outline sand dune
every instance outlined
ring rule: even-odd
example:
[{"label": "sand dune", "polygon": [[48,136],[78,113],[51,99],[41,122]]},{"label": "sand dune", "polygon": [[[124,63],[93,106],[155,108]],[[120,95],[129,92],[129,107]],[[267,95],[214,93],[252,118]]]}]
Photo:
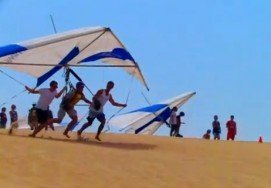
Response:
[{"label": "sand dune", "polygon": [[[14,134],[10,136],[6,134],[6,130],[0,130],[0,160],[1,164],[0,179],[0,187],[81,187],[111,187],[109,188],[134,187],[154,188],[161,187],[178,187],[182,188],[189,187],[209,188],[212,187],[219,188],[223,187],[232,188],[244,187],[248,188],[271,187],[271,145],[265,143],[261,144],[253,142],[241,142],[209,141],[197,139],[182,139],[165,137],[151,136],[105,134],[102,136],[103,142],[98,142],[93,139],[94,134],[85,134],[84,136],[91,139],[88,141],[77,141],[74,133],[71,140],[63,137],[61,132],[43,132],[36,138],[27,137],[29,130],[17,130]],[[44,138],[39,138],[42,134]]]}]

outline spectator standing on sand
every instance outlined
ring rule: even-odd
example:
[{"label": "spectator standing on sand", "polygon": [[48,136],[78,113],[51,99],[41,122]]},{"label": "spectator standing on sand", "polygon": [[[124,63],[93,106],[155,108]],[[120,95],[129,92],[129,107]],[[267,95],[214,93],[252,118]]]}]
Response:
[{"label": "spectator standing on sand", "polygon": [[236,135],[237,135],[237,126],[235,121],[234,120],[234,116],[232,115],[231,114],[230,119],[226,124],[226,126],[228,130],[227,136],[227,140],[232,139],[230,140],[234,140]]},{"label": "spectator standing on sand", "polygon": [[221,129],[220,122],[218,120],[218,116],[216,115],[214,115],[214,121],[212,123],[213,131],[212,131],[214,136],[214,140],[220,140]]},{"label": "spectator standing on sand", "polygon": [[174,134],[176,133],[177,129],[177,114],[176,114],[178,109],[177,107],[173,107],[171,112],[169,121],[170,127],[170,136],[175,136]]},{"label": "spectator standing on sand", "polygon": [[2,107],[0,115],[0,128],[4,128],[5,130],[7,121],[6,108],[5,107]]},{"label": "spectator standing on sand", "polygon": [[19,127],[18,122],[18,114],[16,110],[16,105],[12,104],[11,106],[11,110],[9,111],[10,119],[10,127],[9,134],[11,134],[13,130],[13,129],[17,129]]},{"label": "spectator standing on sand", "polygon": [[179,115],[176,116],[177,120],[176,128],[174,133],[173,134],[174,136],[179,137],[184,137],[179,133],[181,125],[182,124],[186,124],[183,122],[182,121],[181,117],[185,116],[185,113],[181,111],[179,114]]}]

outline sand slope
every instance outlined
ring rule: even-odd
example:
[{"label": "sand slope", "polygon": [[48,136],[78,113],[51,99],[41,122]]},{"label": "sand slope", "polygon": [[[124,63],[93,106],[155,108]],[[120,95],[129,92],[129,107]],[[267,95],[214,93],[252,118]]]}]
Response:
[{"label": "sand slope", "polygon": [[33,138],[27,137],[29,131],[25,130],[18,130],[11,136],[7,135],[5,130],[0,130],[0,187],[104,187],[116,188],[127,187],[144,187],[148,188],[167,187],[178,187],[182,188],[189,187],[209,188],[211,187],[220,188],[224,187],[231,188],[245,187],[257,188],[264,187],[269,188],[271,185],[271,145],[264,143],[242,142],[210,141],[195,139],[183,139],[153,136],[123,135],[106,134],[102,135],[103,142],[98,142],[93,139],[94,134],[85,134],[84,136],[91,139],[86,142],[78,142],[74,133],[72,139],[67,139],[62,136],[61,132],[50,132],[39,134],[38,136],[45,134],[42,138]]}]

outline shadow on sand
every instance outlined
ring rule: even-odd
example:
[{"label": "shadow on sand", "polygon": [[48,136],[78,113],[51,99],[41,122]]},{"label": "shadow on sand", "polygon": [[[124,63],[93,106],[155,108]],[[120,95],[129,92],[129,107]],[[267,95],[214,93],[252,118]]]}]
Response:
[{"label": "shadow on sand", "polygon": [[116,149],[131,150],[151,150],[156,148],[157,147],[156,145],[141,143],[134,143],[116,142],[102,141],[98,141],[93,138],[94,139],[80,139],[80,140],[72,138],[57,138],[51,137],[47,135],[46,137],[42,136],[39,136],[34,138],[27,135],[18,135],[14,134],[8,135],[4,133],[0,133],[1,135],[5,135],[10,136],[27,138],[32,139],[48,140],[53,141],[63,142],[79,144],[90,145],[100,147],[112,148]]}]

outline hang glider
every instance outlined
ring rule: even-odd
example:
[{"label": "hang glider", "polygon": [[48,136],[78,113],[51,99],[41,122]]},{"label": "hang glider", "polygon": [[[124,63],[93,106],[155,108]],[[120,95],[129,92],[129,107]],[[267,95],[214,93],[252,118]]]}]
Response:
[{"label": "hang glider", "polygon": [[154,134],[163,123],[170,117],[171,109],[175,106],[179,108],[185,103],[193,96],[197,93],[194,92],[190,92],[190,93],[183,94],[165,101],[161,103],[156,104],[143,108],[133,111],[117,116],[113,118],[108,122],[109,126],[117,127],[120,131],[124,131],[125,133],[140,134],[150,134],[150,135]]},{"label": "hang glider", "polygon": [[[26,73],[37,78],[36,88],[40,85],[55,73],[63,67],[70,67],[74,66],[85,67],[120,67],[130,74],[133,75],[148,89],[148,87],[141,71],[138,65],[134,59],[114,33],[112,32],[110,28],[102,27],[96,27],[92,28],[85,28],[52,35],[21,43],[8,45],[0,48],[0,65],[15,70]],[[98,60],[102,61],[102,65],[96,65],[92,63]],[[87,62],[92,64],[86,64]]]}]

